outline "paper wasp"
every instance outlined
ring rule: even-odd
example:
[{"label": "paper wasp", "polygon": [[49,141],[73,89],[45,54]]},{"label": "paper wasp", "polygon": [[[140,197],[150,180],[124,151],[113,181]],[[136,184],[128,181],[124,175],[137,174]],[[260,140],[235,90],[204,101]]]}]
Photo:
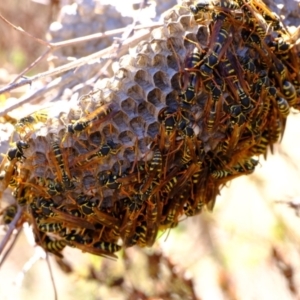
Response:
[{"label": "paper wasp", "polygon": [[243,175],[251,173],[255,170],[254,169],[258,163],[258,161],[254,159],[250,158],[251,159],[246,160],[242,163],[239,163],[231,168],[216,170],[211,172],[211,176],[216,179],[222,179],[227,178],[233,176]]},{"label": "paper wasp", "polygon": [[209,112],[209,114],[206,120],[207,125],[207,129],[208,131],[212,131],[214,127],[217,114],[217,103],[215,102],[213,102],[211,106],[211,108]]},{"label": "paper wasp", "polygon": [[30,205],[32,210],[37,213],[41,216],[46,217],[51,217],[55,215],[53,208],[57,207],[57,206],[52,199],[46,199],[42,197],[35,197]]},{"label": "paper wasp", "polygon": [[[274,30],[277,31],[282,31],[282,26],[281,26],[279,17],[273,12],[271,12],[269,8],[260,0],[254,0],[256,1],[250,0],[252,1],[245,1],[246,5],[252,8],[262,15],[266,22],[271,24],[272,25]],[[244,1],[240,0],[238,0],[242,2]]]},{"label": "paper wasp", "polygon": [[[196,22],[202,22],[200,21],[204,18],[203,17],[202,13],[203,14],[207,13],[211,11],[211,7],[210,7],[209,3],[200,3],[200,2],[195,5],[190,6],[190,9],[192,13],[194,16]],[[199,17],[201,18],[198,18]]]},{"label": "paper wasp", "polygon": [[62,258],[63,256],[61,253],[66,246],[67,246],[67,242],[66,241],[61,239],[62,240],[53,239],[45,235],[42,242],[38,244],[48,252],[50,252],[59,257]]},{"label": "paper wasp", "polygon": [[116,180],[119,178],[117,175],[113,175],[111,171],[109,170],[103,170],[105,171],[100,171],[97,175],[98,180],[101,186],[102,187],[106,187],[110,189],[118,189],[120,188],[122,184]]},{"label": "paper wasp", "polygon": [[62,231],[63,229],[62,223],[46,223],[40,224],[38,219],[37,221],[36,219],[37,223],[37,227],[40,231],[44,232],[53,233],[58,233]]},{"label": "paper wasp", "polygon": [[166,107],[160,111],[158,118],[159,121],[164,127],[166,135],[169,136],[173,133],[176,128],[178,122],[177,119],[177,111],[170,108],[168,107]]},{"label": "paper wasp", "polygon": [[[0,191],[2,191],[4,191],[7,187],[12,179],[12,177],[16,175],[17,165],[16,166],[16,161],[11,161],[9,160],[7,155],[5,155],[2,160],[0,167]],[[0,196],[1,196],[1,192],[0,192]]]},{"label": "paper wasp", "polygon": [[196,70],[201,61],[201,55],[199,52],[198,48],[195,48],[192,53],[190,60],[187,65],[188,72],[189,74],[189,79],[187,89],[179,94],[180,99],[181,97],[182,104],[181,102],[182,107],[187,109],[191,107],[189,106],[194,103],[195,97],[195,87],[197,87],[198,76]]},{"label": "paper wasp", "polygon": [[281,97],[277,96],[276,99],[277,104],[278,108],[278,109],[282,115],[283,117],[287,117],[289,115],[290,109],[289,102],[288,104],[287,100]]},{"label": "paper wasp", "polygon": [[130,244],[130,240],[131,234],[134,230],[136,225],[137,220],[135,219],[131,219],[127,217],[124,217],[123,219],[123,223],[120,230],[122,239],[123,240],[125,247],[129,242]]},{"label": "paper wasp", "polygon": [[1,216],[2,214],[2,220],[5,225],[7,225],[11,223],[15,216],[17,212],[18,208],[16,204],[12,204],[4,208],[0,213]]},{"label": "paper wasp", "polygon": [[119,148],[116,149],[116,144],[111,141],[107,141],[107,143],[105,144],[101,144],[100,146],[95,153],[88,157],[87,161],[89,161],[95,157],[105,157],[109,155],[110,154],[117,154],[117,153],[119,150]]},{"label": "paper wasp", "polygon": [[123,204],[126,209],[126,213],[124,219],[135,220],[141,213],[141,212],[145,205],[145,201],[149,198],[149,195],[146,195],[146,196],[141,193],[134,193],[134,194],[127,198],[123,199]]},{"label": "paper wasp", "polygon": [[219,7],[221,11],[230,12],[231,10],[235,10],[240,8],[240,4],[238,2],[231,0],[222,0],[217,3],[213,3],[213,6],[208,3],[202,3],[200,2],[195,5],[190,6],[190,9],[194,16],[197,23],[202,21],[204,16],[203,15],[210,12],[211,13]]},{"label": "paper wasp", "polygon": [[135,231],[132,237],[127,241],[126,246],[130,247],[136,245],[138,242],[139,246],[145,246],[146,244],[146,239],[147,227],[146,222],[142,222],[140,225],[136,226]]},{"label": "paper wasp", "polygon": [[258,77],[254,83],[252,89],[254,95],[260,96],[263,90],[269,91],[270,85],[270,80],[266,71],[267,70],[262,70],[258,73]]},{"label": "paper wasp", "polygon": [[241,104],[232,104],[235,103],[232,97],[228,95],[225,99],[224,104],[223,106],[225,111],[228,111],[231,117],[231,122],[233,125],[238,124],[236,125],[241,126],[245,124],[246,120],[246,118],[242,111],[242,107]]},{"label": "paper wasp", "polygon": [[94,208],[95,218],[97,221],[98,222],[105,226],[114,230],[119,230],[120,224],[120,220],[112,216],[107,213],[105,213],[96,208]]},{"label": "paper wasp", "polygon": [[96,223],[99,223],[109,228],[115,229],[118,230],[120,225],[119,223],[120,223],[118,219],[108,214],[103,212],[97,208],[97,202],[93,201],[92,202],[93,197],[84,195],[83,193],[76,198],[76,201],[79,206],[81,211],[87,218],[87,219],[92,221]]},{"label": "paper wasp", "polygon": [[282,91],[290,106],[294,106],[296,104],[297,98],[297,94],[294,85],[290,82],[286,80],[282,82],[282,85],[283,91]]},{"label": "paper wasp", "polygon": [[[221,59],[222,53],[225,53],[228,43],[228,41],[224,47],[224,42],[231,39],[229,39],[229,31],[231,27],[230,25],[225,26],[221,25],[219,32],[218,29],[219,28],[213,29],[218,32],[216,37],[216,41],[213,44],[212,48],[204,58],[202,64],[199,69],[203,79],[207,79],[211,77],[213,70],[218,64],[220,59]],[[215,27],[220,24],[216,23]],[[219,22],[223,22],[223,19],[222,21]]]},{"label": "paper wasp", "polygon": [[[226,23],[226,27],[223,22],[225,18],[223,13],[221,13],[217,15],[217,23],[213,26],[215,26],[214,31],[216,31],[217,32],[216,39],[207,55],[204,57],[202,65],[200,67],[200,73],[204,79],[211,77],[214,68],[218,65],[219,61],[226,50],[228,46],[230,40],[229,37],[229,32],[232,26]],[[225,45],[224,44],[225,41],[227,41]],[[217,27],[220,26],[220,29]]]},{"label": "paper wasp", "polygon": [[139,197],[142,199],[149,200],[147,199],[151,197],[151,195],[153,188],[156,183],[160,179],[162,172],[163,160],[161,152],[157,146],[156,145],[153,151],[153,156],[150,162],[146,177],[143,181],[140,187],[140,192],[141,196]]},{"label": "paper wasp", "polygon": [[245,56],[244,57],[238,56],[238,59],[244,71],[249,73],[251,74],[255,74],[256,72],[256,67],[253,60],[249,57]]},{"label": "paper wasp", "polygon": [[284,125],[286,124],[282,123],[286,120],[282,120],[282,121],[278,118],[274,119],[276,118],[273,117],[268,127],[269,144],[270,144],[271,153],[273,153],[273,143],[276,143],[279,139],[281,134],[283,137],[284,129]]},{"label": "paper wasp", "polygon": [[250,96],[246,94],[241,84],[234,67],[227,57],[222,61],[222,66],[224,67],[224,71],[226,75],[227,75],[225,79],[234,96],[236,91],[238,100],[240,100],[241,105],[244,111],[248,112],[252,107],[251,102],[252,100]]},{"label": "paper wasp", "polygon": [[23,206],[30,202],[30,197],[32,196],[32,192],[30,188],[27,186],[22,185],[20,184],[12,193],[12,194],[15,198],[17,202],[20,206]]},{"label": "paper wasp", "polygon": [[284,39],[278,39],[280,40],[270,41],[268,44],[268,45],[275,53],[280,55],[285,54],[291,49],[292,45],[288,42],[283,40]]},{"label": "paper wasp", "polygon": [[102,241],[104,242],[97,242],[93,244],[93,248],[102,250],[103,251],[109,253],[113,253],[119,251],[121,248],[121,246],[112,243],[106,242]]},{"label": "paper wasp", "polygon": [[[66,207],[62,207],[58,208],[51,199],[46,200],[41,197],[40,198],[36,198],[31,207],[39,216],[39,220],[38,224],[42,224],[47,226],[47,224],[52,223],[61,223],[65,224],[70,227],[75,228],[79,227],[82,228],[94,230],[95,229],[94,225],[87,221],[82,218],[70,213]],[[64,209],[64,211],[61,210]]]},{"label": "paper wasp", "polygon": [[183,208],[186,216],[193,216],[201,213],[203,209],[204,204],[202,200],[200,199],[199,199],[197,204],[195,208],[194,208],[189,200],[185,203]]},{"label": "paper wasp", "polygon": [[40,122],[41,123],[45,123],[48,119],[48,115],[46,112],[46,110],[43,110],[36,112],[26,117],[19,119],[17,123],[15,125],[15,129],[19,134],[23,134],[24,131],[25,133],[25,127],[29,128],[29,130],[33,131],[34,129],[34,125]]},{"label": "paper wasp", "polygon": [[86,163],[87,164],[91,163],[95,161],[95,158],[102,158],[106,157],[111,154],[113,155],[117,154],[120,149],[120,147],[115,147],[118,145],[111,141],[107,141],[107,143],[105,144],[100,144],[100,146],[96,149],[92,151],[92,154],[84,155],[86,157],[85,159],[81,159],[81,157],[77,157],[75,165],[77,166],[81,166]]},{"label": "paper wasp", "polygon": [[83,194],[80,194],[76,199],[76,201],[79,206],[82,213],[87,216],[92,215],[94,212],[94,207],[96,207],[96,202],[92,201],[91,202],[92,198],[93,197],[89,196]]},{"label": "paper wasp", "polygon": [[50,196],[54,196],[62,193],[63,191],[64,193],[64,189],[63,187],[60,183],[56,182],[53,180],[48,179],[47,182],[47,192],[48,192]]},{"label": "paper wasp", "polygon": [[67,244],[64,240],[58,240],[52,237],[47,236],[45,232],[38,231],[36,228],[34,231],[34,235],[36,244],[43,248],[46,252],[49,252],[55,255],[60,258],[64,257],[63,256],[61,253]]},{"label": "paper wasp", "polygon": [[103,106],[96,108],[93,112],[88,114],[87,116],[82,118],[67,126],[67,132],[72,134],[81,132],[88,128],[91,123],[98,122],[102,122],[106,120],[110,115],[111,117],[113,111],[111,107],[107,105],[103,105]]},{"label": "paper wasp", "polygon": [[7,157],[9,161],[11,161],[16,158],[18,161],[22,161],[22,159],[26,159],[25,155],[24,157],[23,149],[25,149],[29,148],[29,147],[28,143],[20,140],[16,144],[16,148],[12,148],[8,150]]},{"label": "paper wasp", "polygon": [[158,197],[154,196],[152,196],[151,201],[149,201],[147,206],[146,209],[146,213],[147,233],[146,240],[148,246],[152,246],[155,240],[158,230],[158,223],[161,216],[162,209],[163,205],[159,200],[158,202]]},{"label": "paper wasp", "polygon": [[84,252],[86,252],[99,256],[117,258],[117,256],[113,253],[118,251],[122,248],[119,245],[103,241],[102,242],[98,241],[93,243],[93,238],[89,236],[83,236],[76,234],[71,233],[64,237],[64,239],[69,246],[74,247],[83,251]]},{"label": "paper wasp", "polygon": [[63,156],[59,145],[57,141],[53,141],[52,140],[51,145],[55,158],[55,160],[59,170],[59,176],[61,179],[65,189],[67,190],[71,190],[75,189],[75,185],[74,184],[71,180],[66,171]]},{"label": "paper wasp", "polygon": [[267,148],[269,144],[269,134],[268,130],[264,130],[259,141],[253,146],[250,149],[250,154],[253,155],[258,155],[263,154],[266,159]]},{"label": "paper wasp", "polygon": [[209,115],[206,121],[207,123],[207,130],[210,131],[214,128],[215,122],[217,118],[218,110],[218,104],[219,100],[222,96],[223,92],[225,89],[225,85],[223,80],[218,77],[213,80],[208,80],[205,86],[209,93],[212,101],[211,107],[209,113]]},{"label": "paper wasp", "polygon": [[260,36],[255,33],[252,33],[252,32],[243,28],[241,32],[241,35],[243,40],[245,44],[251,46],[249,47],[253,47],[257,49],[261,49],[262,47]]},{"label": "paper wasp", "polygon": [[169,203],[167,207],[168,209],[166,213],[166,217],[164,221],[161,222],[161,224],[160,228],[162,229],[166,227],[172,227],[174,223],[175,224],[177,223],[181,208],[183,205],[179,199],[171,198],[170,200],[169,198]]}]

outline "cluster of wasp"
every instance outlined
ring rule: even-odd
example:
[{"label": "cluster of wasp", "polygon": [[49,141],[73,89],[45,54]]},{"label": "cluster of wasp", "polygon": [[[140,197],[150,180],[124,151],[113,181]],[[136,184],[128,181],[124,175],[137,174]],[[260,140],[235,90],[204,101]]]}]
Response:
[{"label": "cluster of wasp", "polygon": [[[66,245],[98,255],[114,257],[114,253],[124,246],[152,246],[159,231],[175,227],[183,215],[192,216],[201,212],[204,206],[212,209],[221,187],[234,178],[253,172],[258,163],[255,157],[261,154],[266,155],[267,147],[273,145],[283,134],[290,107],[298,108],[300,87],[298,53],[289,33],[276,14],[272,12],[259,0],[222,0],[210,3],[198,3],[185,9],[177,7],[177,12],[169,14],[170,19],[161,30],[161,38],[156,37],[139,47],[135,58],[123,59],[129,66],[120,67],[108,89],[112,89],[105,101],[103,91],[96,91],[81,98],[78,107],[70,110],[69,114],[50,119],[49,114],[37,113],[22,119],[15,126],[21,138],[8,152],[1,165],[2,189],[8,185],[14,189],[13,194],[17,202],[2,212],[4,222],[8,224],[13,219],[18,207],[21,211],[21,218],[17,224],[27,221],[31,223],[38,244],[58,256]],[[195,22],[191,25],[191,15]]]}]

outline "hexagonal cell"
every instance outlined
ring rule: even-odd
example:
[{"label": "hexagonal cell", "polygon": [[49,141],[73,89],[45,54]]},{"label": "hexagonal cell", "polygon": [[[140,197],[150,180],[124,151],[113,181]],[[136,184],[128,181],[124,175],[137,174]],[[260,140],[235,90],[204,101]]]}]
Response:
[{"label": "hexagonal cell", "polygon": [[97,183],[98,183],[96,178],[92,175],[86,175],[88,176],[84,176],[81,181],[83,188],[84,189],[88,191],[90,191],[96,188]]},{"label": "hexagonal cell", "polygon": [[152,53],[152,50],[150,45],[148,41],[144,41],[140,42],[136,48],[136,53],[142,53],[146,55]]},{"label": "hexagonal cell", "polygon": [[179,17],[178,13],[174,10],[172,10],[174,9],[170,10],[165,13],[164,20],[165,22],[169,22],[173,21],[173,22],[177,21]]},{"label": "hexagonal cell", "polygon": [[[153,139],[148,136],[138,140],[138,145],[139,149],[143,155],[149,151],[149,147],[152,141],[152,140]],[[148,129],[149,131],[149,128]]]},{"label": "hexagonal cell", "polygon": [[118,137],[120,141],[124,144],[128,145],[128,146],[133,144],[136,138],[136,137],[131,131],[127,130],[126,131],[122,131],[119,135]]},{"label": "hexagonal cell", "polygon": [[145,132],[145,123],[144,119],[140,116],[133,118],[130,122],[130,124],[132,128],[137,136],[144,136]]},{"label": "hexagonal cell", "polygon": [[[47,160],[45,152],[41,152],[37,151],[33,154],[33,156],[29,158],[30,157],[26,158],[31,161],[33,167],[35,168],[37,166],[41,166],[45,167],[47,163]],[[26,160],[24,164],[26,165]]]},{"label": "hexagonal cell", "polygon": [[124,79],[128,78],[128,71],[124,68],[120,68],[118,67],[114,72],[114,80],[126,80]]},{"label": "hexagonal cell", "polygon": [[[194,49],[198,43],[198,41],[196,35],[193,33],[188,33],[185,38],[184,40],[184,44],[185,48],[187,48],[189,53],[192,49]],[[197,48],[200,48],[200,44],[199,47]]]},{"label": "hexagonal cell", "polygon": [[[119,102],[119,98],[117,94],[111,91],[110,93],[106,93],[101,100],[103,99],[104,105],[108,104],[109,103],[117,103]],[[100,106],[95,106],[95,109],[99,107]]]},{"label": "hexagonal cell", "polygon": [[91,104],[92,100],[92,97],[88,94],[86,95],[81,96],[78,100],[78,106],[80,106],[76,109],[81,109],[82,111]]},{"label": "hexagonal cell", "polygon": [[204,26],[200,25],[197,32],[196,37],[198,42],[200,43],[201,47],[205,48],[208,47],[209,43],[209,34],[207,26]]},{"label": "hexagonal cell", "polygon": [[174,37],[170,37],[168,40],[168,41],[167,45],[170,52],[175,55],[181,57],[184,55],[185,51],[184,45],[183,43],[183,39],[181,36],[180,38]]},{"label": "hexagonal cell", "polygon": [[81,118],[83,113],[82,109],[78,107],[74,108],[71,108],[68,114],[67,119],[68,117],[68,122],[76,121],[77,120]]},{"label": "hexagonal cell", "polygon": [[89,135],[89,139],[90,143],[95,144],[93,145],[98,145],[102,143],[103,139],[103,137],[99,131],[96,131],[94,132]]},{"label": "hexagonal cell", "polygon": [[167,26],[168,31],[170,36],[178,36],[183,35],[184,31],[182,26],[181,23],[177,22],[171,22],[173,23],[169,23]]},{"label": "hexagonal cell", "polygon": [[[34,172],[30,171],[31,178],[33,178],[37,179],[38,177],[41,178],[49,178],[49,177],[53,178],[53,174],[50,168],[45,168],[45,165],[41,165],[41,166],[37,164],[35,168],[34,167]],[[27,178],[26,179],[27,181]]]},{"label": "hexagonal cell", "polygon": [[133,147],[129,148],[127,148],[124,152],[124,158],[125,158],[129,161],[133,162],[137,160],[138,159],[137,155],[137,151],[134,149],[132,149]]},{"label": "hexagonal cell", "polygon": [[[180,5],[178,5],[175,7],[173,8],[175,9],[177,14],[178,14],[178,18],[179,20],[180,16],[184,15],[188,15],[190,18],[190,14],[191,14],[189,6]],[[185,3],[185,5],[190,4],[186,2],[188,1],[184,1]],[[188,2],[190,2],[189,0]]]},{"label": "hexagonal cell", "polygon": [[110,139],[108,140],[116,140],[118,138],[119,132],[118,128],[117,128],[111,123],[109,124],[108,124],[104,127],[102,128],[101,133],[102,134],[108,139],[106,140]]},{"label": "hexagonal cell", "polygon": [[[145,105],[150,114],[151,118],[151,122],[153,118],[154,117],[156,116],[156,112],[157,108],[151,103],[149,102],[145,102]],[[150,119],[148,117],[147,121],[148,123]]]},{"label": "hexagonal cell", "polygon": [[89,142],[88,140],[81,140],[75,139],[73,146],[72,146],[75,151],[77,151],[77,155],[84,154],[88,152],[88,148],[90,143]]},{"label": "hexagonal cell", "polygon": [[147,129],[147,135],[148,135],[152,138],[154,139],[156,137],[160,130],[160,124],[158,122],[154,122],[150,124],[149,125]]},{"label": "hexagonal cell", "polygon": [[147,101],[151,103],[156,107],[160,107],[160,106],[164,105],[165,101],[165,97],[163,93],[162,93],[160,89],[156,88],[152,90],[147,94]]},{"label": "hexagonal cell", "polygon": [[127,115],[122,111],[120,111],[115,115],[114,115],[112,119],[117,126],[119,131],[122,131],[128,128],[129,119]]},{"label": "hexagonal cell", "polygon": [[75,148],[71,147],[69,148],[65,148],[63,152],[63,158],[65,162],[65,168],[69,168],[69,167],[73,162],[78,155],[78,154]]},{"label": "hexagonal cell", "polygon": [[84,175],[83,172],[82,168],[81,167],[79,168],[72,168],[71,173],[72,171],[72,177],[77,178],[77,182],[78,181],[80,182]]},{"label": "hexagonal cell", "polygon": [[159,71],[154,74],[153,78],[155,86],[159,88],[159,89],[163,91],[164,89],[168,89],[169,87],[169,78],[167,74],[161,71]]},{"label": "hexagonal cell", "polygon": [[151,32],[151,37],[154,39],[159,40],[164,39],[168,34],[168,32],[166,28],[164,27],[160,27],[155,29]]},{"label": "hexagonal cell", "polygon": [[128,66],[129,65],[133,66],[135,63],[135,58],[128,54],[123,56],[122,56],[119,61],[119,64],[120,68],[125,68],[125,70]]},{"label": "hexagonal cell", "polygon": [[136,101],[143,101],[144,98],[145,100],[145,94],[141,86],[140,86],[136,84],[136,85],[131,86],[127,91],[128,96],[132,98]]},{"label": "hexagonal cell", "polygon": [[168,68],[170,68],[176,71],[179,71],[181,68],[182,63],[181,62],[176,55],[168,55],[167,58],[167,62]]},{"label": "hexagonal cell", "polygon": [[146,67],[150,64],[149,60],[149,56],[142,53],[141,53],[137,55],[135,63],[135,66],[139,68],[142,67]]},{"label": "hexagonal cell", "polygon": [[124,112],[130,117],[130,116],[135,114],[137,110],[137,105],[133,99],[132,98],[128,98],[124,100],[121,103],[121,107]]},{"label": "hexagonal cell", "polygon": [[100,207],[99,206],[100,210],[103,209],[112,208],[114,205],[114,197],[111,196],[107,196],[105,197],[101,200]]},{"label": "hexagonal cell", "polygon": [[153,67],[156,67],[162,69],[166,67],[167,67],[167,60],[165,56],[160,54],[158,54],[154,56],[152,62]]},{"label": "hexagonal cell", "polygon": [[138,113],[143,119],[147,121],[149,118],[154,117],[149,113],[148,106],[149,108],[149,103],[148,103],[144,101],[145,102],[140,103],[138,107]]},{"label": "hexagonal cell", "polygon": [[183,90],[182,89],[181,78],[182,77],[181,73],[177,73],[173,75],[171,79],[171,86],[174,90],[179,91]]},{"label": "hexagonal cell", "polygon": [[113,197],[113,195],[115,191],[114,189],[105,188],[104,190],[103,188],[102,194],[102,198],[101,196],[100,201],[103,201],[101,200],[107,197]]},{"label": "hexagonal cell", "polygon": [[182,26],[185,31],[191,30],[191,22],[192,24],[191,16],[189,15],[187,16],[183,16],[179,18],[179,22],[180,22]]},{"label": "hexagonal cell", "polygon": [[161,40],[159,39],[155,39],[151,41],[151,47],[154,53],[159,53],[163,52],[168,51],[168,48],[166,42],[166,38]]},{"label": "hexagonal cell", "polygon": [[169,93],[166,96],[166,102],[167,106],[174,110],[177,110],[178,106],[177,97],[178,99],[178,93],[175,91],[173,91]]},{"label": "hexagonal cell", "polygon": [[142,88],[146,88],[147,86],[151,85],[151,78],[149,78],[149,75],[146,71],[142,70],[138,70],[135,75],[134,77],[134,81],[139,84]]},{"label": "hexagonal cell", "polygon": [[38,152],[45,153],[48,151],[49,147],[49,143],[45,137],[39,136],[34,140],[32,138],[28,143],[30,147],[30,151],[31,150]]},{"label": "hexagonal cell", "polygon": [[[127,173],[127,172],[131,165],[131,161],[134,161],[132,160],[124,159],[120,159],[112,165],[111,170],[113,173],[114,174],[119,175]],[[124,151],[125,154],[125,152],[128,153],[125,151],[129,149],[127,147]],[[126,154],[122,156],[125,156],[126,158]]]},{"label": "hexagonal cell", "polygon": [[65,139],[67,134],[69,133],[67,133],[67,129],[68,128],[64,127],[57,130],[57,135],[61,141],[62,140]]}]

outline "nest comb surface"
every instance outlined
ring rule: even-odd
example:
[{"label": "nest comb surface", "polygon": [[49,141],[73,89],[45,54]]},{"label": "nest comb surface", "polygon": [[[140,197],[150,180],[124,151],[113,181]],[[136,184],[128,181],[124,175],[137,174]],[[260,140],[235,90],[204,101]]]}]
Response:
[{"label": "nest comb surface", "polygon": [[[267,145],[277,141],[283,130],[289,106],[297,106],[295,97],[282,109],[279,104],[285,99],[278,97],[280,101],[255,95],[261,83],[257,78],[268,78],[265,72],[272,72],[273,66],[264,67],[264,53],[252,53],[255,48],[251,39],[255,33],[248,34],[242,46],[233,34],[240,35],[240,28],[226,24],[232,31],[224,57],[212,72],[213,81],[206,77],[205,65],[212,69],[209,49],[215,37],[209,24],[197,24],[192,17],[188,7],[177,6],[165,16],[165,25],[153,31],[150,40],[141,43],[119,61],[113,78],[101,81],[94,91],[80,98],[77,105],[68,111],[57,111],[55,115],[24,119],[18,129],[21,138],[16,147],[8,152],[9,164],[5,165],[6,171],[2,185],[9,184],[13,187],[17,203],[27,206],[27,216],[31,222],[36,223],[36,229],[47,240],[49,234],[55,234],[56,238],[63,239],[62,245],[71,245],[92,253],[109,255],[119,249],[117,243],[120,235],[126,247],[135,244],[152,246],[158,230],[176,226],[179,217],[184,213],[189,216],[200,212],[205,204],[211,209],[221,186],[235,177],[253,172],[257,162],[252,156],[266,152]],[[237,73],[240,68],[228,63],[229,58],[234,61],[238,52],[243,60],[249,54],[255,61],[256,73],[245,71],[243,79],[226,74],[233,69]],[[249,95],[256,97],[254,103],[245,108],[246,104],[237,100],[236,89],[241,93],[240,83],[244,81],[249,81]],[[221,93],[226,100],[215,102],[210,98]],[[275,74],[272,82],[284,91]],[[276,53],[271,55],[273,61],[281,65]],[[225,89],[221,90],[222,74],[225,79]],[[58,253],[51,243],[48,249]],[[250,87],[250,83],[254,78],[257,84]],[[195,71],[202,59],[202,67]],[[274,37],[270,35],[270,43],[274,42]],[[190,91],[194,96],[188,100]],[[200,57],[199,63],[193,61]],[[216,38],[223,39],[218,33]]]}]

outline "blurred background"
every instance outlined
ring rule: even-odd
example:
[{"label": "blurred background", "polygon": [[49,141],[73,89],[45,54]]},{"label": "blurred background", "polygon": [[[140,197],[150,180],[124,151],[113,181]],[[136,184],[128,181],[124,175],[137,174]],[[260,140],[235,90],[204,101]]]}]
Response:
[{"label": "blurred background", "polygon": [[[57,261],[54,256],[49,255],[50,268],[41,249],[33,246],[29,230],[24,229],[0,269],[0,299],[55,299],[55,289],[59,299],[150,299],[154,300],[163,299],[241,299],[245,300],[266,299],[300,299],[300,187],[299,183],[300,173],[300,117],[298,112],[291,111],[282,142],[274,147],[273,154],[269,151],[266,161],[262,156],[254,174],[238,178],[223,188],[218,198],[213,212],[204,211],[201,215],[190,218],[182,218],[178,227],[160,233],[157,241],[151,249],[130,248],[119,253],[117,261],[96,257],[68,247],[64,251],[64,261]],[[13,0],[0,8],[0,14],[16,26],[20,27],[35,37],[47,41],[56,42],[124,27],[134,23],[145,25],[159,21],[163,12],[177,3],[176,1],[128,1],[107,1],[79,0],[75,1],[53,0],[43,1]],[[0,19],[0,85],[4,87],[48,48],[16,30]],[[59,49],[40,62],[25,75],[31,76],[103,49],[123,37],[117,34],[110,37],[70,46]],[[79,69],[77,82],[67,86],[62,93],[50,94],[54,101],[60,98],[68,100],[90,91],[94,82],[100,78],[111,75],[109,68],[99,73],[99,61],[89,69]],[[0,152],[5,153],[9,145],[13,126],[11,122],[22,115],[29,108],[27,104],[10,111],[0,119],[1,141]],[[269,3],[289,26],[299,26],[299,3],[294,1]],[[32,91],[38,91],[42,86],[35,85],[20,88],[0,96],[0,110]],[[2,209],[10,200],[9,190],[0,202]],[[0,241],[5,235],[6,227],[0,226]],[[36,101],[34,108],[39,108],[40,102]],[[141,4],[145,4],[146,8],[140,11]],[[50,83],[45,81],[41,85]]]}]

